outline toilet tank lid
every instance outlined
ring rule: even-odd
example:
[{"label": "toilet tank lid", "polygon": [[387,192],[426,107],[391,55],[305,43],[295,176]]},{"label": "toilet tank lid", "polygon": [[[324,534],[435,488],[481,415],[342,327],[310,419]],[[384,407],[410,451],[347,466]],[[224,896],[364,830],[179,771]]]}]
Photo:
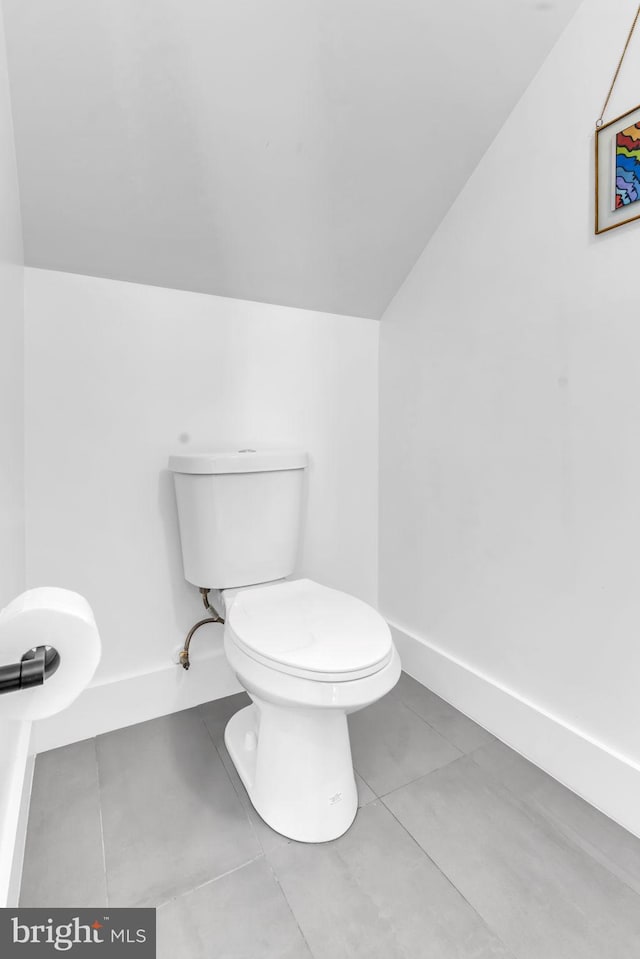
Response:
[{"label": "toilet tank lid", "polygon": [[240,449],[242,450],[224,451],[198,452],[170,455],[168,465],[170,470],[177,473],[198,474],[212,474],[278,471],[306,468],[309,459],[305,452],[297,450],[272,450]]}]

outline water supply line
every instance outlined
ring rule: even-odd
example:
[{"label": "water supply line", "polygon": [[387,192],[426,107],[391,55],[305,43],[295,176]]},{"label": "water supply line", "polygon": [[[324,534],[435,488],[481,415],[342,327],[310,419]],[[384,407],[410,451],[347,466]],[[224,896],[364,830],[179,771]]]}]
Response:
[{"label": "water supply line", "polygon": [[185,640],[184,646],[179,654],[179,662],[186,671],[190,668],[189,648],[191,640],[196,631],[202,626],[208,623],[217,623],[224,624],[225,620],[219,615],[217,611],[211,604],[209,600],[209,589],[200,587],[200,591],[205,609],[213,615],[197,622],[189,631]]}]

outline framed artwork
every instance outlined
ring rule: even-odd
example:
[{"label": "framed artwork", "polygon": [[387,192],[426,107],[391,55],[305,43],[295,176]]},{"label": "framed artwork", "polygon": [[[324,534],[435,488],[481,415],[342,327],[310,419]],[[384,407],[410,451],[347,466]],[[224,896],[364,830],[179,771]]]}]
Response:
[{"label": "framed artwork", "polygon": [[640,105],[627,113],[596,128],[595,205],[595,233],[599,234],[640,218]]}]

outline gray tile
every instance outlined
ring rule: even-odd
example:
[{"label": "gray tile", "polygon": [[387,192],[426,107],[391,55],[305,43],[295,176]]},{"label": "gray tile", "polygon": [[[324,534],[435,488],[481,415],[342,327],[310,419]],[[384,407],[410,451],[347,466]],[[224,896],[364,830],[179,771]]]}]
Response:
[{"label": "gray tile", "polygon": [[546,782],[559,784],[532,763],[526,760],[516,752],[501,742],[497,740],[495,742],[478,750],[472,758],[479,765],[499,781],[521,796],[533,795],[544,789]]},{"label": "gray tile", "polygon": [[627,959],[640,953],[640,897],[560,833],[554,826],[494,779],[468,756],[463,758],[384,798],[385,803],[489,925],[520,959]]},{"label": "gray tile", "polygon": [[245,691],[236,694],[206,703],[198,707],[199,712],[203,719],[215,744],[223,743],[225,726],[233,715],[241,709],[251,704],[251,699]]},{"label": "gray tile", "polygon": [[464,753],[468,753],[484,745],[494,741],[494,737],[488,732],[413,678],[404,673],[390,695],[397,697],[433,727],[446,739]]},{"label": "gray tile", "polygon": [[483,959],[512,956],[509,952],[378,800],[361,809],[354,824],[346,834],[333,842],[315,845],[293,844],[273,850],[268,857],[315,959],[440,959]]},{"label": "gray tile", "polygon": [[556,825],[561,831],[640,894],[640,840],[554,779],[504,744],[497,741],[475,752],[472,759]]},{"label": "gray tile", "polygon": [[442,737],[411,710],[396,698],[388,696],[378,702],[349,716],[349,725],[354,766],[356,770],[374,792],[380,796],[425,774],[459,757],[461,753]]},{"label": "gray tile", "polygon": [[358,795],[358,806],[361,807],[374,800],[376,797],[373,791],[357,772],[354,770],[356,784]]},{"label": "gray tile", "polygon": [[259,855],[260,849],[245,813],[197,709],[192,709],[99,736],[97,742],[109,903],[113,905],[155,905],[239,866]]},{"label": "gray tile", "polygon": [[311,959],[311,955],[280,888],[263,857],[227,875],[167,903],[157,911],[158,959],[252,959]]},{"label": "gray tile", "polygon": [[20,899],[21,906],[47,907],[64,906],[105,906],[107,901],[101,830],[95,743],[92,739],[40,754],[36,760],[31,798]]}]

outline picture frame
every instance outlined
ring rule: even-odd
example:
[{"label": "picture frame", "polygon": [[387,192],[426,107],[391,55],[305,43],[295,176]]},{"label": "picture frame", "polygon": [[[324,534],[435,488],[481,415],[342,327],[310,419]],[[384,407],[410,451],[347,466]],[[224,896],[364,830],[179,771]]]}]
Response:
[{"label": "picture frame", "polygon": [[640,219],[640,105],[596,128],[595,147],[595,234],[602,234],[632,221]]}]

